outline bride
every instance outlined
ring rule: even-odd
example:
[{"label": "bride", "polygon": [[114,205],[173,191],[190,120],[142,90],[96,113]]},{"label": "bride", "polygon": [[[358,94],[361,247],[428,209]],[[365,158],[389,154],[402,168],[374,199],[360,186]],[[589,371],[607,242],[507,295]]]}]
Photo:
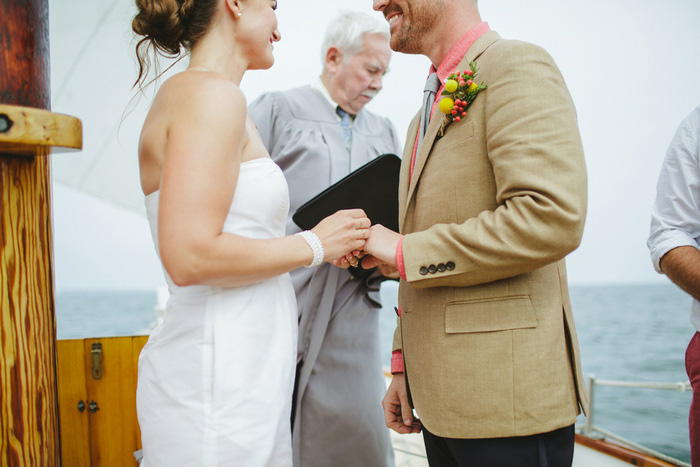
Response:
[{"label": "bride", "polygon": [[149,55],[153,52],[175,57],[183,51],[190,53],[190,67],[161,84],[144,123],[139,144],[140,178],[153,237],[171,293],[163,323],[154,330],[140,355],[137,400],[145,466],[202,465],[291,466],[290,414],[296,356],[297,313],[289,271],[339,259],[363,246],[371,223],[362,210],[341,211],[327,218],[310,231],[284,237],[289,192],[282,172],[270,159],[246,110],[246,98],[238,85],[248,69],[266,69],[273,65],[273,44],[281,39],[275,14],[276,0],[136,0],[138,11],[131,26],[140,39],[135,49],[140,68],[137,84],[141,88],[148,74]]}]

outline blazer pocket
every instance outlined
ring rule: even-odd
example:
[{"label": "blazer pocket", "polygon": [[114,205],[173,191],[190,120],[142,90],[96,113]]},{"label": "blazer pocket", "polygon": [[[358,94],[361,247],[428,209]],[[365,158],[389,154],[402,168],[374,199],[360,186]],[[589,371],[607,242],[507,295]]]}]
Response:
[{"label": "blazer pocket", "polygon": [[537,322],[529,295],[517,295],[495,298],[463,301],[448,303],[445,307],[445,330],[447,334],[486,332],[530,328],[536,328]]}]

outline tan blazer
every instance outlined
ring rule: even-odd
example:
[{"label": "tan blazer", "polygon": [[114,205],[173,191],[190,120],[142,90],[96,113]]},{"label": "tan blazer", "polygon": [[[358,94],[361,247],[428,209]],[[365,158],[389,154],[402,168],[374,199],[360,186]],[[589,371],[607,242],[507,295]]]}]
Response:
[{"label": "tan blazer", "polygon": [[400,282],[399,301],[402,312],[393,347],[402,349],[410,397],[426,429],[442,437],[477,438],[521,436],[545,432],[575,423],[580,407],[587,411],[588,398],[580,365],[580,355],[568,291],[564,257],[580,244],[585,217],[587,193],[585,164],[574,106],[559,70],[545,51],[528,43],[503,40],[493,31],[479,37],[457,68],[467,70],[469,61],[476,60],[479,70],[476,81],[487,85],[470,106],[466,117],[445,127],[443,136],[438,135],[443,119],[439,111],[433,117],[417,157],[413,176],[409,183],[409,165],[419,117],[410,124],[400,180],[400,221],[407,281]]}]

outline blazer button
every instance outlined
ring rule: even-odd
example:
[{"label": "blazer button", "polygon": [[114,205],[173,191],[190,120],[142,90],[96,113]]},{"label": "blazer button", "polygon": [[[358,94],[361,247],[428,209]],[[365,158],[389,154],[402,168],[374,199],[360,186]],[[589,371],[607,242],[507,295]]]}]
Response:
[{"label": "blazer button", "polygon": [[443,272],[446,270],[446,265],[443,263],[441,263],[437,265],[437,270],[442,273]]},{"label": "blazer button", "polygon": [[419,273],[422,275],[427,275],[429,271],[427,267],[424,266],[420,268]]},{"label": "blazer button", "polygon": [[456,266],[454,262],[452,261],[450,261],[446,263],[446,266],[447,270],[454,270]]},{"label": "blazer button", "polygon": [[432,264],[428,267],[429,272],[432,274],[436,273],[437,272],[437,268],[436,265]]}]

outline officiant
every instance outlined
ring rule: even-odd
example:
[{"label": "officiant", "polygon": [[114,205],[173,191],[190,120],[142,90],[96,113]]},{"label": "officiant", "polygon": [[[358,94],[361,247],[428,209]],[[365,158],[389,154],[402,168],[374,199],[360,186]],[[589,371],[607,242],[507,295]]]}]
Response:
[{"label": "officiant", "polygon": [[[297,270],[292,273],[299,309],[298,365],[294,407],[292,416],[293,430],[294,465],[298,467],[349,465],[393,466],[393,453],[381,406],[385,390],[380,351],[378,321],[380,309],[379,286],[385,278],[379,270],[362,278],[361,268],[353,273],[325,264],[315,268]],[[322,74],[309,85],[290,90],[263,94],[249,106],[249,112],[272,158],[284,171],[290,189],[290,213],[287,226],[288,235],[300,231],[290,217],[301,205],[354,170],[384,153],[402,154],[399,139],[391,121],[363,109],[379,91],[390,60],[389,29],[386,23],[363,13],[348,12],[340,15],[328,25],[321,50],[323,66]]]}]

